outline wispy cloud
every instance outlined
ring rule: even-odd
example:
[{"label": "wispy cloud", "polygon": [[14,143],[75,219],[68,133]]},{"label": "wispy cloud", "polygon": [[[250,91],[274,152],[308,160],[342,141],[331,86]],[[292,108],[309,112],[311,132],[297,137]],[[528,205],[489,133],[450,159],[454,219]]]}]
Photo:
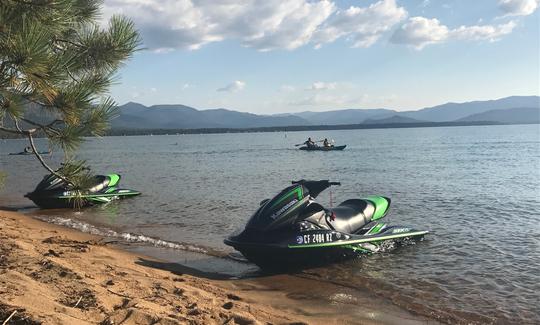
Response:
[{"label": "wispy cloud", "polygon": [[493,42],[498,40],[503,36],[511,33],[517,24],[513,21],[498,25],[485,25],[463,26],[454,29],[450,29],[444,25],[436,18],[430,19],[423,17],[412,17],[403,25],[395,31],[389,41],[396,44],[406,44],[419,50],[430,44],[442,43],[451,40],[480,41],[485,40]]},{"label": "wispy cloud", "polygon": [[229,84],[223,87],[217,89],[216,91],[221,92],[238,92],[244,89],[246,85],[247,84],[243,81],[236,80]]},{"label": "wispy cloud", "polygon": [[539,6],[540,0],[500,0],[498,4],[500,10],[504,12],[508,16],[526,16],[531,14],[535,12]]},{"label": "wispy cloud", "polygon": [[322,90],[333,90],[337,88],[337,83],[335,82],[326,82],[316,81],[318,82],[314,82],[310,87],[306,88],[306,90],[311,90],[315,91]]}]

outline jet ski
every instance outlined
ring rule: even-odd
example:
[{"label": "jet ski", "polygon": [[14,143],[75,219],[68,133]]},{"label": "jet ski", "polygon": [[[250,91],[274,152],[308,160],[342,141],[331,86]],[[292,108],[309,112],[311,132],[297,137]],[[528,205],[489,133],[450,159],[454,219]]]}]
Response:
[{"label": "jet ski", "polygon": [[320,146],[304,146],[299,148],[300,150],[313,151],[324,151],[341,150],[345,149],[346,145],[343,145],[339,146],[332,146],[328,147]]},{"label": "jet ski", "polygon": [[99,175],[94,176],[91,186],[85,189],[79,190],[74,189],[64,181],[51,173],[42,179],[33,192],[28,193],[24,196],[31,200],[41,208],[79,208],[99,204],[107,203],[112,201],[118,199],[136,196],[142,194],[138,191],[127,189],[122,189],[117,187],[121,177],[119,174]]},{"label": "jet ski", "polygon": [[248,260],[265,269],[278,269],[333,262],[346,258],[356,256],[360,253],[370,253],[378,251],[386,242],[400,243],[414,239],[420,239],[430,232],[403,226],[391,226],[379,221],[388,214],[391,199],[381,196],[369,196],[359,199],[350,199],[329,210],[314,200],[321,192],[333,185],[340,185],[340,182],[302,180],[294,182],[271,199],[263,200],[255,213],[251,216],[244,229],[224,240],[225,244],[231,246],[238,251]]}]

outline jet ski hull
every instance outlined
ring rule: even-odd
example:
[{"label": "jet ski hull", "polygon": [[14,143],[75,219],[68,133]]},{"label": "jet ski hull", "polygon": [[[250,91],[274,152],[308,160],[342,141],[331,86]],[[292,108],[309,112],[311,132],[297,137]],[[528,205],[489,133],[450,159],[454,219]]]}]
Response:
[{"label": "jet ski hull", "polygon": [[44,195],[33,193],[29,193],[25,196],[34,202],[38,206],[43,209],[66,208],[79,208],[86,207],[98,204],[104,204],[116,200],[136,196],[141,194],[141,192],[127,189],[119,189],[109,193],[83,193],[79,196],[73,195],[63,195],[63,193]]},{"label": "jet ski hull", "polygon": [[[349,259],[365,253],[371,253],[377,250],[381,243],[391,241],[399,244],[407,240],[420,240],[429,231],[421,231],[399,226],[387,227],[376,234],[367,234],[361,235],[347,234],[331,230],[320,230],[292,233],[273,240],[267,240],[259,235],[248,235],[244,232],[237,236],[232,236],[226,239],[224,243],[233,247],[249,260],[264,269],[282,269],[317,266]],[[257,237],[261,237],[260,241],[253,241]],[[370,228],[364,231],[369,232]]]}]

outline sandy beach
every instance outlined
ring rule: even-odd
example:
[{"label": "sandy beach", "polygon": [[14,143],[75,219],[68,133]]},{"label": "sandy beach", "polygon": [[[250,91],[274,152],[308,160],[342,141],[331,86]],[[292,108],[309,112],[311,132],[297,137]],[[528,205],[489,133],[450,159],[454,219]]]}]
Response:
[{"label": "sandy beach", "polygon": [[[410,316],[396,309],[375,313],[371,312],[357,315],[331,305],[318,305],[305,299],[298,299],[298,293],[289,293],[271,286],[279,281],[279,274],[254,281],[213,279],[199,275],[178,265],[172,267],[163,262],[121,250],[99,237],[43,222],[17,212],[0,211],[0,322],[12,317],[7,324],[240,324],[338,324],[347,323],[380,324],[384,323],[425,324],[427,320]],[[299,281],[296,290],[301,293],[302,286],[313,286],[313,282]],[[364,309],[351,306],[360,312]]]},{"label": "sandy beach", "polygon": [[220,288],[210,281],[185,274],[181,275],[137,264],[138,256],[109,247],[97,237],[48,224],[30,218],[19,213],[0,211],[0,321],[4,321],[16,311],[10,320],[26,324],[143,324],[226,324],[287,323],[302,322],[302,318],[285,316],[280,311],[245,299],[240,293]]}]

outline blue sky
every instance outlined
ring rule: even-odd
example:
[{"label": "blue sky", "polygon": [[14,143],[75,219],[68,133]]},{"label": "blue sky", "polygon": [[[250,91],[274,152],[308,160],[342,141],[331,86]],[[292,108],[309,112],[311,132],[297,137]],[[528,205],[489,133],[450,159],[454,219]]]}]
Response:
[{"label": "blue sky", "polygon": [[349,108],[392,108],[398,110],[412,110],[448,102],[494,99],[514,95],[540,95],[540,27],[539,0],[407,0],[358,0],[354,1],[262,0],[237,1],[187,0],[105,0],[103,20],[114,14],[122,14],[132,18],[142,35],[146,49],[137,53],[120,72],[119,83],[112,87],[111,94],[118,103],[133,101],[147,105],[162,104],[182,104],[201,109],[220,107],[261,114],[308,111],[319,111]]}]

